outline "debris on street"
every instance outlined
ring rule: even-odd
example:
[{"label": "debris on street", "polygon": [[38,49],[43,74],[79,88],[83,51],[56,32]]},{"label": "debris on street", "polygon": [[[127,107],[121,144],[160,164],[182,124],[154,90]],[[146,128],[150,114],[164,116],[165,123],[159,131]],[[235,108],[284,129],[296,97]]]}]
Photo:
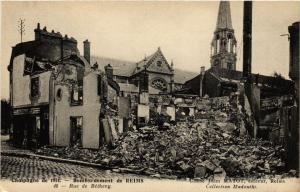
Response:
[{"label": "debris on street", "polygon": [[268,141],[256,140],[245,134],[246,130],[245,125],[249,124],[248,119],[239,109],[238,101],[229,97],[222,97],[220,98],[206,99],[198,105],[198,109],[193,118],[193,121],[186,121],[175,124],[163,123],[165,129],[161,129],[159,125],[154,125],[142,127],[137,130],[125,132],[116,136],[117,133],[114,133],[116,139],[114,147],[108,146],[104,146],[97,150],[87,149],[81,149],[76,146],[63,148],[51,147],[44,147],[37,150],[37,153],[71,159],[79,159],[84,161],[96,163],[111,167],[115,172],[129,172],[133,173],[151,175],[155,177],[174,178],[196,178],[255,177],[261,178],[268,176],[284,174],[285,165],[283,160],[284,148],[281,146],[277,146]]}]

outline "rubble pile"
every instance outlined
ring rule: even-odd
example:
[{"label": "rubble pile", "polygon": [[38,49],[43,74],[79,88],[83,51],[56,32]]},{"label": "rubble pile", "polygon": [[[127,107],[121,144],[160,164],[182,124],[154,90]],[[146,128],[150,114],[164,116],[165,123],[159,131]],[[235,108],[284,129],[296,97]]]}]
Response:
[{"label": "rubble pile", "polygon": [[274,146],[271,142],[251,139],[247,135],[244,127],[246,123],[245,118],[239,107],[237,100],[225,96],[224,98],[212,99],[203,107],[199,106],[198,112],[194,114],[194,121],[182,122],[162,128],[157,126],[147,127],[143,127],[138,130],[123,133],[115,143],[115,148],[110,148],[105,146],[98,150],[79,149],[75,147],[71,148],[59,148],[61,149],[46,148],[40,149],[38,153],[51,155],[74,159],[78,159],[100,164],[114,168],[114,171],[129,171],[134,173],[152,175],[152,176],[172,178],[204,178],[245,177],[263,177],[268,175],[283,174],[285,165],[282,160],[284,149],[280,146]]}]

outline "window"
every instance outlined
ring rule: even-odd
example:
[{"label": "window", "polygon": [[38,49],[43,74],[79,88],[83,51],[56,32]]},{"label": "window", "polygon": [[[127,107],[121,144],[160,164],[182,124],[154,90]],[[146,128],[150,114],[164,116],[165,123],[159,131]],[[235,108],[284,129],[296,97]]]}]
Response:
[{"label": "window", "polygon": [[97,80],[97,93],[100,97],[100,101],[106,101],[108,94],[108,92],[107,81],[104,81],[106,80],[100,77],[102,76],[98,75]]},{"label": "window", "polygon": [[100,97],[101,93],[102,87],[101,89],[102,85],[102,80],[100,75],[98,75],[97,78],[97,93]]},{"label": "window", "polygon": [[233,70],[233,64],[230,62],[228,62],[227,65],[227,67],[229,70]]},{"label": "window", "polygon": [[41,127],[41,121],[39,116],[34,117],[36,118],[36,127],[37,131],[40,131]]},{"label": "window", "polygon": [[231,53],[232,53],[231,44],[232,46],[232,40],[230,39],[229,38],[228,42],[227,46],[228,44],[227,51]]},{"label": "window", "polygon": [[167,84],[165,80],[161,79],[156,79],[152,81],[151,86],[155,88],[163,91],[167,90]]},{"label": "window", "polygon": [[83,118],[82,116],[79,116],[75,117],[70,117],[70,124],[71,128],[70,141],[70,145],[72,146],[76,145],[81,147],[82,145],[82,132],[83,122]]},{"label": "window", "polygon": [[31,78],[31,89],[30,94],[31,98],[35,98],[39,96],[39,77],[33,77],[35,78]]},{"label": "window", "polygon": [[56,97],[58,101],[60,101],[62,97],[62,91],[63,90],[59,89],[57,91]]},{"label": "window", "polygon": [[162,61],[157,61],[156,63],[158,67],[161,67],[162,65]]},{"label": "window", "polygon": [[218,66],[220,64],[219,60],[215,60],[214,62],[214,66]]},{"label": "window", "polygon": [[217,39],[216,44],[216,53],[219,53],[220,51],[220,41],[221,40]]},{"label": "window", "polygon": [[83,103],[83,86],[79,86],[73,85],[72,90],[71,105],[74,106],[82,105]]}]

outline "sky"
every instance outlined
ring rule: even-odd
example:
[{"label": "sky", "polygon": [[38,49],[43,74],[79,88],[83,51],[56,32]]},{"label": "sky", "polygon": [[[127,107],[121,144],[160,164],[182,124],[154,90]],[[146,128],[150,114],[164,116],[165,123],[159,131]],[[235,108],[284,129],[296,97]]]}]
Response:
[{"label": "sky", "polygon": [[[20,18],[25,19],[25,35],[22,41],[30,41],[34,39],[34,30],[38,22],[49,31],[53,30],[74,37],[78,42],[78,47],[82,55],[83,41],[87,38],[91,43],[91,54],[101,56],[137,62],[156,51],[160,47],[167,60],[173,60],[175,68],[191,71],[198,73],[201,66],[210,67],[210,45],[216,25],[219,1],[199,2],[92,2],[30,2],[2,2],[1,11],[1,98],[9,98],[9,74],[7,70],[11,53],[11,47],[20,42],[20,35],[18,31],[18,22]],[[295,1],[291,2],[253,2],[252,61],[252,72],[268,75],[278,72],[288,79],[289,53],[289,46],[288,37],[279,35],[288,33],[288,26],[295,22],[300,20],[300,2]],[[242,45],[243,13],[243,2],[239,1],[230,2],[233,27],[237,41],[237,70],[242,70]]]}]

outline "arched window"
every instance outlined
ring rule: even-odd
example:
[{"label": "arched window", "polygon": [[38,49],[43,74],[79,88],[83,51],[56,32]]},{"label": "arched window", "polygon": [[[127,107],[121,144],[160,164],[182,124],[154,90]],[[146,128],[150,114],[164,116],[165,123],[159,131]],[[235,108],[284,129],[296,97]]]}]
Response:
[{"label": "arched window", "polygon": [[233,42],[233,38],[232,34],[229,33],[227,36],[228,41],[228,45],[227,48],[228,52],[232,52],[231,53],[233,52],[232,46]]},{"label": "arched window", "polygon": [[216,35],[216,46],[215,44],[216,48],[216,53],[219,53],[220,51],[220,39],[219,35]]},{"label": "arched window", "polygon": [[223,38],[221,42],[222,43],[221,47],[222,51],[227,51],[227,42],[225,38]]},{"label": "arched window", "polygon": [[60,101],[62,97],[62,91],[63,90],[59,89],[57,91],[56,97],[58,101]]},{"label": "arched window", "polygon": [[151,82],[151,86],[162,91],[168,90],[167,89],[167,84],[165,80],[160,78],[156,79],[155,79]]}]

